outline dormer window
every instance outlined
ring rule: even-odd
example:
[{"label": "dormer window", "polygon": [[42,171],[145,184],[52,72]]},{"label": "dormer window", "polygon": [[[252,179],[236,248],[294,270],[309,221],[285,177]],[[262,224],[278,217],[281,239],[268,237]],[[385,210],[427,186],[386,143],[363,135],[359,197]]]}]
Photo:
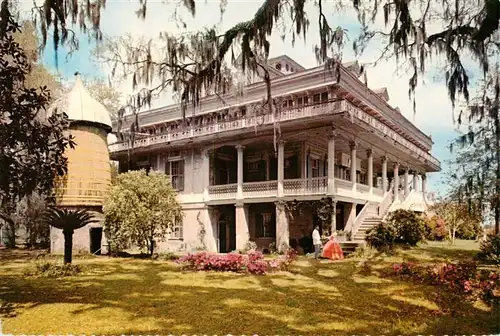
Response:
[{"label": "dormer window", "polygon": [[276,70],[281,71],[281,63],[277,63],[275,66]]}]

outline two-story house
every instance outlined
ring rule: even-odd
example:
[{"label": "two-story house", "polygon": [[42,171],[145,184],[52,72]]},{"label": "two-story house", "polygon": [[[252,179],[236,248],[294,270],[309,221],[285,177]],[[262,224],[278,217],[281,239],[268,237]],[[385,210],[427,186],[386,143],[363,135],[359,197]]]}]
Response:
[{"label": "two-story house", "polygon": [[[167,241],[157,243],[161,250],[191,250],[202,246],[210,251],[225,252],[244,248],[248,241],[253,241],[263,250],[273,244],[279,248],[296,244],[300,239],[310,235],[316,220],[312,214],[292,217],[287,215],[284,202],[295,200],[317,200],[327,197],[333,199],[332,229],[350,232],[355,240],[362,240],[366,229],[379,222],[390,209],[403,208],[424,211],[431,200],[426,188],[426,174],[440,170],[440,162],[431,155],[432,140],[409,121],[396,109],[388,104],[389,97],[386,88],[375,90],[368,88],[357,63],[344,64],[340,69],[340,79],[324,66],[305,69],[286,55],[268,60],[268,69],[272,79],[272,95],[280,100],[280,106],[274,114],[261,107],[266,94],[266,84],[257,76],[250,76],[243,95],[205,96],[194,111],[187,113],[187,123],[182,124],[181,109],[176,105],[151,110],[139,114],[140,135],[132,145],[135,166],[161,171],[170,176],[184,210],[184,217],[176,225]],[[120,142],[109,145],[112,159],[118,161],[121,171],[127,171],[129,142]]]}]

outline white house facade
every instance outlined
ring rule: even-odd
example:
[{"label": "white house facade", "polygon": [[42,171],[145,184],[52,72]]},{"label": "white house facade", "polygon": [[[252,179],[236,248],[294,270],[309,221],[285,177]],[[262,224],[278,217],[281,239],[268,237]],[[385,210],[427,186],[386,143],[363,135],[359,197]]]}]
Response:
[{"label": "white house facade", "polygon": [[188,251],[199,248],[221,253],[243,248],[251,241],[263,250],[288,246],[297,247],[311,232],[318,220],[313,213],[290,216],[287,212],[286,202],[332,199],[334,212],[329,229],[348,232],[352,240],[363,240],[365,231],[380,221],[390,211],[398,208],[425,211],[433,198],[426,188],[427,173],[440,171],[440,162],[431,155],[432,140],[409,121],[396,109],[390,106],[386,89],[372,90],[365,85],[358,65],[353,63],[340,66],[340,76],[322,66],[306,70],[286,55],[269,60],[268,68],[272,78],[272,96],[279,100],[280,107],[273,113],[262,106],[267,91],[265,82],[259,80],[246,86],[244,95],[208,96],[202,99],[196,109],[187,113],[187,123],[182,123],[181,108],[175,105],[139,113],[139,135],[134,142],[117,142],[109,146],[111,158],[119,162],[121,172],[129,168],[129,152],[133,153],[133,168],[146,168],[167,173],[178,192],[185,216],[173,229],[168,239],[157,244],[161,251]]}]

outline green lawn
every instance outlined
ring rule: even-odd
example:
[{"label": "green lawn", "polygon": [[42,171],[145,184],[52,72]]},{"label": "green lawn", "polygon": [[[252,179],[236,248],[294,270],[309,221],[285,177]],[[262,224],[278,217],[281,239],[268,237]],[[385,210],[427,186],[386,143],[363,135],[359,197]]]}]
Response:
[{"label": "green lawn", "polygon": [[22,274],[28,265],[27,256],[0,251],[0,299],[4,333],[23,334],[43,333],[102,334],[231,334],[297,334],[307,335],[358,334],[482,334],[498,332],[499,316],[478,303],[474,304],[446,295],[445,291],[434,287],[380,278],[376,274],[376,268],[388,267],[395,261],[416,259],[423,260],[457,258],[471,255],[476,247],[460,244],[452,249],[442,244],[432,243],[391,257],[377,256],[369,261],[374,271],[368,275],[357,267],[361,259],[349,259],[337,263],[320,262],[302,257],[296,263],[292,271],[263,276],[257,276],[222,273],[202,273],[182,272],[173,262],[129,259],[92,258],[76,259],[75,263],[86,265],[89,271],[84,275],[59,279],[35,278],[23,278]]}]

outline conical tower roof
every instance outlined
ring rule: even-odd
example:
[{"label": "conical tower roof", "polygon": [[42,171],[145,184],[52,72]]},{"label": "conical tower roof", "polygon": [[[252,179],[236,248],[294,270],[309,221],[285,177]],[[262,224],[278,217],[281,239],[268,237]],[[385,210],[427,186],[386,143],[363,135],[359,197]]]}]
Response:
[{"label": "conical tower roof", "polygon": [[106,108],[89,94],[85,88],[78,72],[75,73],[76,79],[73,88],[56,101],[54,103],[51,107],[51,109],[56,109],[60,112],[64,112],[67,114],[69,121],[82,121],[100,124],[107,132],[111,132],[112,126],[111,119],[109,113]]}]

